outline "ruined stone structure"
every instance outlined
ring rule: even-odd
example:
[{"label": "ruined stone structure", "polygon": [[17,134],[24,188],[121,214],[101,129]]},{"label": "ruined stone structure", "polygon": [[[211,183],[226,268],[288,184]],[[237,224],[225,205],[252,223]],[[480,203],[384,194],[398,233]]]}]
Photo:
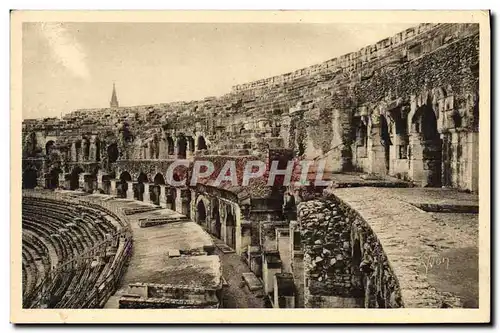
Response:
[{"label": "ruined stone structure", "polygon": [[[273,299],[283,306],[308,306],[403,307],[404,303],[396,277],[381,246],[367,224],[338,201],[322,197],[323,188],[304,188],[296,192],[255,179],[246,187],[225,183],[216,187],[213,182],[228,159],[236,162],[239,181],[244,163],[249,160],[260,160],[268,165],[277,160],[281,169],[291,160],[325,160],[328,172],[361,172],[375,176],[391,176],[418,187],[444,187],[478,192],[478,156],[479,26],[475,24],[448,24],[422,24],[352,53],[286,74],[236,86],[228,94],[197,101],[126,107],[119,106],[114,84],[110,108],[81,110],[69,113],[61,119],[26,120],[23,124],[23,188],[61,188],[109,194],[122,198],[131,198],[169,208],[187,216],[242,255],[264,281],[266,292],[284,291]],[[168,166],[177,161],[187,162],[175,169],[173,180],[190,179],[196,160],[210,160],[215,166],[215,174],[192,185],[173,186],[166,183]],[[253,261],[251,251],[258,246],[259,259]],[[323,210],[319,217],[311,218],[310,211]],[[292,276],[295,283],[295,292],[287,287]],[[305,279],[296,276],[298,271],[305,272]],[[298,297],[292,302],[287,298],[296,293]],[[266,239],[264,229],[274,236]],[[279,247],[281,237],[289,240]]]}]

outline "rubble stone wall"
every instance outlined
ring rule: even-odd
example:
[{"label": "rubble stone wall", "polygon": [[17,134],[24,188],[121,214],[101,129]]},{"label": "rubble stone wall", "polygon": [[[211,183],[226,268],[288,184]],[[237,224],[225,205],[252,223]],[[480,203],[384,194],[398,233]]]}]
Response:
[{"label": "rubble stone wall", "polygon": [[394,273],[379,241],[369,226],[357,213],[334,196],[330,196],[300,203],[298,207],[298,219],[304,251],[304,276],[305,282],[304,301],[305,307],[355,307],[378,308],[393,308],[404,307],[397,278]]}]

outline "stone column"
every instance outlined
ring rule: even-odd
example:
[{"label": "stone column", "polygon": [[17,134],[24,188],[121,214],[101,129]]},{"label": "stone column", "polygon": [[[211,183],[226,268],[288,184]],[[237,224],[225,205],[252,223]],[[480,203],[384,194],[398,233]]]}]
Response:
[{"label": "stone column", "polygon": [[65,188],[66,184],[65,181],[66,177],[65,179],[66,176],[64,172],[60,172],[62,173],[59,173],[59,185],[60,187],[64,186]]},{"label": "stone column", "polygon": [[467,182],[470,190],[477,193],[479,189],[479,132],[472,132],[468,134],[467,142],[468,148],[468,168],[467,172],[468,176]]},{"label": "stone column", "polygon": [[110,192],[109,194],[113,196],[116,196],[117,194],[116,188],[116,184],[117,180],[115,179],[111,179],[110,182]]},{"label": "stone column", "polygon": [[128,181],[127,184],[128,186],[126,194],[126,198],[129,199],[134,199],[134,195],[133,188],[134,183],[132,181]]},{"label": "stone column", "polygon": [[191,140],[187,140],[186,153],[186,158],[188,159],[192,157],[193,156],[193,152],[190,150],[194,147],[191,146],[193,145]]},{"label": "stone column", "polygon": [[149,183],[144,183],[143,182],[144,186],[143,201],[147,203],[150,203],[150,194]]},{"label": "stone column", "polygon": [[103,184],[102,182],[103,174],[101,170],[100,169],[97,173],[97,190],[102,189],[103,189]]},{"label": "stone column", "polygon": [[166,208],[166,185],[159,185],[160,187],[160,192],[159,197],[160,205],[162,208]]},{"label": "stone column", "polygon": [[79,188],[85,188],[85,176],[86,174],[82,172],[82,173],[79,174]]},{"label": "stone column", "polygon": [[76,142],[72,142],[71,149],[71,161],[73,162],[77,162],[78,158],[78,155],[76,147]]},{"label": "stone column", "polygon": [[177,213],[183,214],[182,209],[182,191],[180,188],[176,188],[175,191],[175,209]]},{"label": "stone column", "polygon": [[410,160],[410,166],[409,175],[412,180],[417,183],[424,183],[423,155],[423,151],[422,146],[420,140],[420,135],[417,133],[411,133],[409,142],[410,149],[410,153],[408,157]]}]

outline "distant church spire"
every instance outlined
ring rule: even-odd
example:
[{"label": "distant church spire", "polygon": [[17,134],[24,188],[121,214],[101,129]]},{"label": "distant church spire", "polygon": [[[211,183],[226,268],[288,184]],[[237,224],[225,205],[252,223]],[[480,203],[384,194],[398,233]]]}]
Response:
[{"label": "distant church spire", "polygon": [[113,83],[112,98],[111,96],[110,107],[113,108],[118,108],[119,106],[119,105],[116,93],[115,84],[116,83]]}]

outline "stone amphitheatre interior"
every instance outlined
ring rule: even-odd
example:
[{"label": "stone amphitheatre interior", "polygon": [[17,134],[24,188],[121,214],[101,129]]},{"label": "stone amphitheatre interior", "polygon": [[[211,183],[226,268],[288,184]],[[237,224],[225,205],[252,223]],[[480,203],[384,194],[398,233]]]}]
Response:
[{"label": "stone amphitheatre interior", "polygon": [[[201,100],[137,106],[120,106],[120,87],[110,84],[110,107],[71,111],[60,118],[24,119],[22,127],[22,296],[24,308],[454,308],[476,308],[479,301],[478,253],[479,81],[479,24],[420,24],[366,47],[316,65],[285,74],[235,86],[226,94]],[[280,171],[304,161],[324,166],[323,182],[314,182],[318,174],[314,168],[306,170],[306,182],[265,181],[273,161]],[[247,161],[262,161],[267,167],[266,174],[242,186],[243,168]],[[215,172],[190,183],[197,161],[210,161]],[[235,162],[238,182],[216,180],[227,161]],[[176,183],[168,181],[167,169],[178,162],[172,176]]]}]

